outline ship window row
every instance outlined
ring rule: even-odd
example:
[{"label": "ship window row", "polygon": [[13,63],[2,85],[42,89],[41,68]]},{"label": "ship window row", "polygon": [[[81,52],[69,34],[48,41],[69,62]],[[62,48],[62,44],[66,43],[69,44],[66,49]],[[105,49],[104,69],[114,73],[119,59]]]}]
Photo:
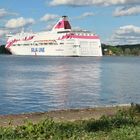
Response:
[{"label": "ship window row", "polygon": [[34,43],[32,44],[13,44],[13,46],[33,46],[31,45],[35,46],[46,45],[59,45],[56,43]]},{"label": "ship window row", "polygon": [[80,36],[78,35],[83,36],[94,36],[96,34],[92,34],[82,33],[77,33],[74,35],[76,35]]}]

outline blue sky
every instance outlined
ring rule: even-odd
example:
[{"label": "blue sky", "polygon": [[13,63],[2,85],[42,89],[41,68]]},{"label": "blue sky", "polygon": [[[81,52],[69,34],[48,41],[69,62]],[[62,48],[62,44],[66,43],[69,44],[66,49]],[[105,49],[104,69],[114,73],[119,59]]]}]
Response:
[{"label": "blue sky", "polygon": [[82,0],[77,0],[79,1],[73,0],[1,0],[0,3],[0,44],[4,43],[6,39],[4,36],[10,32],[15,33],[20,31],[24,28],[25,31],[32,31],[36,32],[46,30],[50,30],[52,27],[59,19],[63,14],[68,16],[73,29],[83,29],[92,31],[97,33],[100,37],[102,43],[113,44],[135,44],[140,43],[140,0]]}]

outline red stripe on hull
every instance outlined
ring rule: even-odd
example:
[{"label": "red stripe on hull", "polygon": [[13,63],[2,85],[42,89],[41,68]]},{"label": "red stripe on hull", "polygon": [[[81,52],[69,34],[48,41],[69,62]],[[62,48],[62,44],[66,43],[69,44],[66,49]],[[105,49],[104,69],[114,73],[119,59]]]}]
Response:
[{"label": "red stripe on hull", "polygon": [[72,38],[85,39],[99,39],[99,37],[97,36],[83,36],[77,35],[73,35]]}]

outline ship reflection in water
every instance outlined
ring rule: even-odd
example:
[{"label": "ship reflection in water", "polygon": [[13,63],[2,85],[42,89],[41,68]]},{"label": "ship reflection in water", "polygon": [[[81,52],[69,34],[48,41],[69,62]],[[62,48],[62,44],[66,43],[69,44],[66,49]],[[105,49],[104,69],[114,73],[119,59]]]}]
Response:
[{"label": "ship reflection in water", "polygon": [[140,57],[129,58],[115,57],[54,57],[46,57],[12,56],[0,56],[0,74],[0,114],[5,114],[31,112],[38,112],[61,109],[74,108],[83,108],[99,106],[118,104],[124,104],[134,102],[140,102],[139,96],[140,86],[139,72],[140,66]]},{"label": "ship reflection in water", "polygon": [[[48,103],[49,107],[54,108],[54,107],[59,109],[68,108],[74,108],[89,107],[95,105],[97,101],[99,96],[100,86],[100,72],[101,74],[100,67],[100,63],[99,63],[83,64],[85,63],[71,65],[73,62],[71,64],[66,62],[64,63],[66,64],[60,62],[56,69],[55,67],[52,69],[54,73],[53,76],[50,77],[44,81],[44,86],[46,90],[46,91],[43,93],[48,94],[48,88],[49,90],[49,95],[51,100],[49,100],[50,104],[49,105]],[[94,60],[97,61],[97,60],[98,59]],[[57,72],[56,70],[57,68]]]}]

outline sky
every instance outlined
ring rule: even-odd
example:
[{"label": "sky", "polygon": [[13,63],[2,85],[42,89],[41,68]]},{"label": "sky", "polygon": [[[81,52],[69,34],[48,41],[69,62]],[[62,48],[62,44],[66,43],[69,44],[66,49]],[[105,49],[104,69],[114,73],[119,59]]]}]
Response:
[{"label": "sky", "polygon": [[68,16],[70,22],[73,30],[77,30],[82,29],[91,31],[95,33],[100,36],[102,43],[113,45],[132,44],[136,44],[140,43],[140,0],[0,0],[0,44],[4,44],[6,41],[6,35],[10,33],[14,33],[21,32],[24,28],[24,31],[31,31],[35,32],[52,30],[51,29],[58,20],[64,15]]}]

